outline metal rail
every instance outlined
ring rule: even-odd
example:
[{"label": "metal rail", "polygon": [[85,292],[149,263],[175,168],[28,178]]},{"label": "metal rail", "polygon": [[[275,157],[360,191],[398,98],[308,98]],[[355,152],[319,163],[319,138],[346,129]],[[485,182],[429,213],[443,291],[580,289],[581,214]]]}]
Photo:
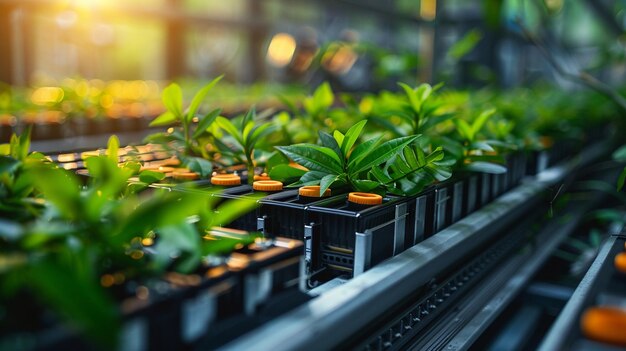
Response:
[{"label": "metal rail", "polygon": [[530,181],[510,191],[483,208],[421,243],[378,265],[361,275],[282,316],[226,345],[223,350],[243,350],[252,349],[285,350],[329,349],[338,346],[423,286],[428,280],[487,242],[503,229],[512,224],[538,203],[546,190],[563,180],[575,170],[585,166],[608,152],[610,145],[606,143],[589,147],[585,152],[565,163],[542,172]]},{"label": "metal rail", "polygon": [[622,250],[621,243],[618,239],[618,235],[611,235],[604,243],[594,261],[569,300],[559,315],[548,333],[544,338],[540,346],[539,351],[545,351],[569,349],[574,337],[574,332],[578,330],[579,317],[585,307],[589,305],[597,294],[601,282],[609,278],[610,271],[605,268],[607,264],[612,264],[612,259],[616,253]]}]

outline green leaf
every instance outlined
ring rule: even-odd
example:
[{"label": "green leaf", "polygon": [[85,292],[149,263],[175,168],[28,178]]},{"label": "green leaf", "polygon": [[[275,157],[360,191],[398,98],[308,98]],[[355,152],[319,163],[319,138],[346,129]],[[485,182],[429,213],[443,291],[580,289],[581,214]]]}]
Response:
[{"label": "green leaf", "polygon": [[74,175],[63,169],[53,169],[40,167],[32,171],[35,186],[43,195],[47,199],[56,206],[61,214],[66,218],[79,218],[82,208],[80,204],[80,184]]},{"label": "green leaf", "polygon": [[479,161],[477,162],[473,162],[467,165],[465,165],[465,169],[470,171],[486,173],[493,174],[502,174],[507,172],[507,168],[499,164],[492,163],[488,162]]},{"label": "green leaf", "polygon": [[212,174],[213,170],[213,164],[209,161],[205,159],[198,157],[187,156],[183,158],[183,164],[192,171],[198,173],[203,178],[205,178]]},{"label": "green leaf", "polygon": [[155,252],[154,257],[156,263],[162,270],[171,263],[171,257],[183,257],[176,264],[177,270],[185,273],[189,273],[200,264],[201,254],[201,237],[192,224],[184,222],[163,227],[157,229],[158,239],[154,248]]},{"label": "green leaf", "polygon": [[612,156],[614,160],[621,162],[626,162],[626,145],[624,145],[622,146],[613,152]]},{"label": "green leaf", "polygon": [[18,169],[21,164],[19,161],[11,157],[5,156],[0,156],[0,174],[6,174],[10,173],[11,174],[15,172]]},{"label": "green leaf", "polygon": [[474,30],[469,31],[466,35],[455,43],[448,49],[447,56],[451,58],[456,61],[460,60],[462,58],[471,52],[480,41],[483,35],[481,31],[477,29],[472,29]]},{"label": "green leaf", "polygon": [[366,170],[368,170],[383,163],[388,159],[392,157],[397,153],[401,151],[404,147],[413,142],[419,137],[417,136],[408,136],[390,140],[378,146],[373,152],[370,152],[355,164],[349,165],[349,174],[354,175]]},{"label": "green leaf", "polygon": [[335,130],[333,134],[334,139],[335,139],[338,145],[342,145],[345,136],[340,131],[336,130]]},{"label": "green leaf", "polygon": [[24,160],[27,156],[29,152],[31,140],[31,135],[32,125],[28,125],[24,133],[20,136],[19,141],[19,149],[20,151],[18,157],[19,160]]},{"label": "green leaf", "polygon": [[275,166],[270,170],[269,175],[271,179],[276,180],[282,181],[283,183],[287,183],[296,179],[300,179],[307,171],[297,168],[292,167],[286,164],[280,164]]},{"label": "green leaf", "polygon": [[342,175],[329,174],[329,175],[324,176],[320,181],[320,194],[324,194],[333,184],[342,178]]},{"label": "green leaf", "polygon": [[353,184],[355,188],[355,190],[365,192],[370,192],[375,189],[381,186],[382,185],[378,182],[370,180],[352,180]]},{"label": "green leaf", "polygon": [[357,140],[361,133],[364,127],[368,120],[362,120],[354,125],[346,132],[345,137],[341,145],[341,149],[344,155],[348,155],[354,144]]},{"label": "green leaf", "polygon": [[455,119],[454,122],[457,128],[458,133],[460,134],[461,138],[467,141],[472,142],[474,138],[474,134],[472,128],[465,120],[459,119]]},{"label": "green leaf", "polygon": [[337,141],[334,137],[327,133],[322,131],[319,131],[318,133],[320,141],[322,145],[323,146],[329,148],[335,152],[339,157],[340,159],[344,159],[345,155],[342,151]]},{"label": "green leaf", "polygon": [[117,136],[112,134],[109,138],[107,146],[107,157],[113,161],[117,163],[119,160],[118,156],[119,146],[119,140]]},{"label": "green leaf", "polygon": [[198,109],[208,93],[223,77],[223,75],[220,75],[202,88],[197,92],[193,98],[188,110],[187,115],[187,121],[191,121],[197,112]]},{"label": "green leaf", "polygon": [[438,147],[424,159],[426,163],[431,163],[443,160],[444,156],[444,153],[442,147]]},{"label": "green leaf", "polygon": [[313,95],[313,99],[316,111],[320,112],[320,110],[329,108],[333,103],[334,99],[334,95],[330,86],[329,82],[325,82],[319,86],[315,91]]},{"label": "green leaf", "polygon": [[144,170],[146,171],[142,171],[139,175],[139,179],[140,181],[145,183],[150,184],[163,180],[165,178],[165,174],[161,172],[157,172],[148,170]]},{"label": "green leaf", "polygon": [[413,88],[406,84],[401,82],[397,83],[404,91],[409,101],[410,105],[413,110],[413,111],[418,112],[421,110],[421,102],[417,95],[417,93]]},{"label": "green leaf", "polygon": [[11,145],[9,144],[0,144],[0,155],[5,156],[6,156],[10,155],[11,151]]},{"label": "green leaf", "polygon": [[496,110],[493,108],[484,111],[473,121],[472,126],[472,130],[473,136],[477,135],[483,127],[487,121],[491,117],[495,114]]},{"label": "green leaf", "polygon": [[247,141],[247,145],[246,146],[248,150],[254,149],[258,141],[262,138],[268,135],[274,131],[276,126],[272,123],[265,123],[260,125],[254,126],[250,132],[250,136]]},{"label": "green leaf", "polygon": [[477,150],[489,152],[493,152],[494,150],[492,146],[487,142],[483,141],[475,141],[469,144],[470,151],[471,150]]},{"label": "green leaf", "polygon": [[382,140],[383,136],[381,136],[368,140],[360,144],[356,147],[354,149],[349,156],[349,161],[348,166],[349,168],[371,152],[377,147],[381,140]]},{"label": "green leaf", "polygon": [[171,112],[170,111],[166,111],[160,115],[152,121],[149,125],[150,127],[163,126],[171,125],[172,124],[179,120],[178,117]]},{"label": "green leaf", "polygon": [[271,157],[269,157],[266,163],[266,169],[270,171],[279,165],[288,164],[289,160],[285,155],[280,152],[276,151],[274,151]]},{"label": "green leaf", "polygon": [[237,128],[229,119],[220,116],[216,118],[216,122],[224,131],[230,135],[238,142],[242,148],[245,144],[242,138],[241,134]]},{"label": "green leaf", "polygon": [[625,167],[620,174],[617,183],[617,191],[621,191],[626,181],[626,167]]},{"label": "green leaf", "polygon": [[182,119],[183,114],[182,109],[183,102],[182,91],[179,85],[175,83],[172,83],[163,90],[162,95],[162,100],[167,110],[177,117],[177,119]]},{"label": "green leaf", "polygon": [[277,146],[276,148],[282,152],[288,157],[297,163],[311,170],[334,174],[339,174],[343,172],[342,166],[338,157],[331,149],[310,144],[295,144],[297,145],[285,146]]},{"label": "green leaf", "polygon": [[192,136],[195,140],[196,139],[201,136],[205,132],[221,113],[221,109],[216,109],[203,116],[199,121],[197,127]]},{"label": "green leaf", "polygon": [[96,279],[83,277],[75,273],[76,267],[68,267],[51,260],[43,260],[31,265],[27,273],[27,281],[31,286],[37,297],[42,300],[63,316],[69,319],[73,325],[84,331],[99,344],[108,349],[115,348],[120,325],[119,317],[116,313],[117,309],[113,302],[103,291]]}]

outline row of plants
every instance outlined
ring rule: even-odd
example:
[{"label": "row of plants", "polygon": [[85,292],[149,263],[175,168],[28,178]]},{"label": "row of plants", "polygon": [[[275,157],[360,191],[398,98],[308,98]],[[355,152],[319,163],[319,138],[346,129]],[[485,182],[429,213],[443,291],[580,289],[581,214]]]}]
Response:
[{"label": "row of plants", "polygon": [[[199,298],[198,288],[215,287],[217,276],[232,283],[223,298],[235,298],[235,303],[217,302],[218,315],[232,318],[251,314],[267,301],[267,284],[246,288],[239,264],[242,256],[276,248],[276,257],[265,264],[285,259],[297,266],[293,258],[304,254],[307,264],[306,277],[310,287],[339,275],[352,276],[436,233],[518,183],[524,175],[539,170],[533,155],[544,154],[566,140],[576,140],[578,148],[591,140],[569,131],[579,127],[582,133],[612,121],[611,109],[605,115],[588,106],[594,117],[565,113],[551,125],[529,111],[564,107],[537,106],[546,95],[531,96],[518,100],[529,108],[517,109],[513,95],[484,92],[469,94],[423,84],[415,88],[401,83],[398,91],[359,96],[335,95],[326,83],[300,102],[283,99],[287,109],[277,112],[251,110],[228,119],[219,107],[207,108],[205,101],[218,83],[219,77],[200,89],[185,107],[182,89],[174,83],[163,90],[162,99],[167,111],[152,121],[153,126],[167,126],[169,130],[148,136],[149,145],[121,149],[113,137],[107,150],[90,153],[46,156],[28,151],[29,135],[15,136],[2,148],[1,231],[3,265],[0,290],[4,309],[2,343],[11,346],[34,346],[32,334],[59,326],[59,319],[108,348],[125,339],[134,316],[151,315],[148,329],[162,333],[133,340],[150,340],[149,347],[177,347],[211,335],[213,342],[221,325],[202,323],[195,329],[182,323],[172,327],[172,321],[189,320],[182,311],[212,303]],[[271,292],[283,290],[281,279],[271,284]],[[228,224],[245,232],[213,229]],[[281,237],[306,240],[305,246]],[[276,274],[292,282],[291,274]],[[33,306],[31,313],[23,313],[24,306]],[[223,311],[224,306],[236,306],[234,311]],[[259,263],[249,274],[260,273]],[[544,130],[536,127],[540,122],[547,125]],[[172,334],[163,333],[169,323]]]},{"label": "row of plants", "polygon": [[[24,88],[8,86],[0,83],[0,138],[7,141],[13,131],[23,129],[28,125],[34,125],[32,139],[53,139],[73,135],[108,134],[124,131],[134,131],[146,129],[151,119],[163,112],[164,108],[159,93],[166,84],[156,81],[104,81],[96,79],[69,78],[62,80],[42,79],[31,87]],[[226,111],[237,112],[244,106],[260,103],[266,107],[275,106],[279,101],[277,95],[296,97],[302,95],[301,89],[294,86],[283,86],[268,84],[255,84],[246,86],[224,83],[211,98],[214,102],[218,101]],[[200,87],[201,82],[189,80],[182,83],[190,92]]]},{"label": "row of plants", "polygon": [[[597,101],[606,102],[594,95],[585,100],[589,106],[583,105],[591,114],[582,118],[570,108],[564,95],[545,89],[516,91],[509,94],[482,91],[475,93],[452,91],[424,84],[414,88],[400,82],[399,91],[359,96],[334,94],[328,84],[323,84],[302,101],[284,101],[287,109],[277,113],[264,111],[258,115],[253,107],[247,113],[231,118],[222,117],[220,108],[200,109],[219,81],[221,76],[200,89],[185,107],[182,88],[173,83],[163,91],[163,101],[167,111],[152,122],[152,126],[168,126],[167,131],[149,136],[146,141],[157,144],[182,163],[182,168],[172,169],[169,164],[151,161],[148,166],[153,169],[160,165],[170,178],[164,182],[177,183],[173,178],[198,178],[203,190],[213,189],[208,179],[220,173],[233,173],[249,184],[262,176],[281,182],[289,188],[319,186],[319,194],[330,192],[338,197],[316,203],[301,199],[296,191],[273,195],[260,202],[259,208],[240,223],[242,229],[312,241],[312,251],[307,256],[309,274],[330,267],[342,266],[329,277],[344,273],[353,274],[376,262],[371,260],[357,268],[354,263],[357,234],[387,222],[405,229],[377,235],[396,242],[374,261],[389,257],[433,234],[475,210],[518,183],[524,175],[536,173],[600,135],[616,111],[608,104],[595,108]],[[372,210],[346,203],[349,191],[376,193],[385,210]],[[246,197],[255,192],[250,186],[227,191],[234,195]],[[293,217],[281,216],[280,211],[295,211]],[[329,217],[321,213],[342,213],[343,217]],[[547,110],[559,118],[543,117]],[[305,224],[316,223],[315,228],[306,230]],[[393,206],[407,207],[396,213]],[[370,211],[372,220],[361,211]],[[332,227],[346,228],[339,232]],[[351,224],[338,225],[348,220]]]},{"label": "row of plants", "polygon": [[[255,204],[241,201],[218,202],[204,193],[153,191],[148,197],[140,194],[150,183],[163,178],[161,173],[140,170],[141,164],[131,161],[118,164],[119,143],[115,137],[111,138],[106,152],[84,158],[84,165],[89,174],[88,180],[62,168],[41,153],[29,152],[30,139],[28,132],[0,146],[0,242],[0,296],[2,309],[0,343],[1,349],[72,349],[96,346],[107,349],[130,343],[148,349],[168,349],[184,347],[200,342],[210,345],[225,339],[206,340],[209,330],[216,330],[235,321],[248,326],[254,325],[258,308],[276,292],[294,290],[292,279],[298,279],[300,244],[291,240],[278,239],[266,243],[257,234],[218,228],[234,219]],[[258,283],[253,283],[261,271],[276,273],[276,278],[269,278],[271,290],[259,292]],[[200,316],[190,316],[185,306],[198,306]],[[214,310],[205,304],[214,302],[220,305]],[[194,320],[172,325],[174,320]]]}]

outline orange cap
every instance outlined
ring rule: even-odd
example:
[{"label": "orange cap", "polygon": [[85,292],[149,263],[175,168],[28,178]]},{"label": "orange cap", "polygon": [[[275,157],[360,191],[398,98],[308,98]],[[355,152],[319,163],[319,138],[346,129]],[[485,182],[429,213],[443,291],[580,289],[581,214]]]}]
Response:
[{"label": "orange cap", "polygon": [[625,252],[621,252],[616,255],[614,261],[615,268],[619,271],[623,273],[626,273],[626,254]]},{"label": "orange cap", "polygon": [[253,189],[259,191],[279,191],[283,189],[283,183],[279,181],[271,180],[261,180],[257,181],[253,181]]},{"label": "orange cap", "polygon": [[172,173],[172,178],[182,180],[194,180],[199,178],[199,176],[197,173],[191,172],[176,172],[176,171]]},{"label": "orange cap", "polygon": [[330,196],[332,190],[328,189],[327,189],[322,196],[320,196],[320,192],[321,188],[320,186],[304,186],[299,188],[299,195],[302,196],[309,197],[323,197]]},{"label": "orange cap", "polygon": [[619,345],[626,346],[626,333],[623,332],[626,330],[626,311],[612,307],[591,307],[586,310],[581,317],[580,325],[584,335],[590,338],[600,341]]},{"label": "orange cap", "polygon": [[266,174],[268,173],[263,173],[260,175],[254,175],[253,180],[254,178],[254,181],[271,180],[271,178]]},{"label": "orange cap", "polygon": [[365,205],[375,205],[382,204],[383,199],[380,195],[372,193],[356,192],[351,192],[348,196],[348,201],[353,203]]},{"label": "orange cap", "polygon": [[211,184],[216,185],[228,186],[239,185],[241,184],[241,179],[239,176],[232,174],[220,174],[212,177],[210,181],[211,181]]}]

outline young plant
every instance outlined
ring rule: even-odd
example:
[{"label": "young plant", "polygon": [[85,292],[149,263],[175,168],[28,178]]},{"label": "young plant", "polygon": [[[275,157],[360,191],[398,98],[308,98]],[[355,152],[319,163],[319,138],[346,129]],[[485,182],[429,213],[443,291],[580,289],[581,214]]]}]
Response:
[{"label": "young plant", "polygon": [[[425,83],[413,88],[404,83],[398,83],[402,89],[404,94],[391,96],[383,93],[379,97],[377,102],[380,106],[375,109],[370,118],[376,123],[391,131],[397,136],[416,135],[423,135],[428,137],[434,134],[434,127],[452,118],[452,114],[441,112],[441,105],[434,93],[440,88],[441,84],[434,87]],[[399,118],[401,122],[406,128],[399,127],[392,119]]]},{"label": "young plant", "polygon": [[334,94],[329,83],[325,82],[318,86],[311,96],[305,97],[302,101],[302,109],[294,103],[283,98],[281,100],[291,111],[294,117],[289,120],[289,125],[285,125],[284,132],[289,135],[289,140],[293,142],[314,142],[317,138],[315,131],[322,130],[327,130],[333,123],[330,117],[332,111],[331,108],[335,99]]},{"label": "young plant", "polygon": [[508,144],[494,140],[480,140],[479,136],[483,128],[487,122],[495,113],[495,108],[482,111],[472,122],[468,122],[460,117],[453,120],[457,128],[456,130],[459,136],[459,140],[462,145],[462,152],[457,155],[458,159],[457,168],[462,170],[498,174],[504,173],[508,170],[501,164],[505,162],[502,156],[496,154],[495,146],[508,147]]},{"label": "young plant", "polygon": [[159,133],[149,136],[146,140],[164,143],[173,142],[177,148],[174,150],[182,149],[179,155],[183,164],[193,171],[198,173],[202,176],[208,176],[212,172],[211,155],[206,147],[210,134],[209,129],[221,112],[221,109],[215,109],[197,118],[197,125],[194,131],[193,127],[198,109],[209,92],[223,77],[219,76],[203,87],[196,93],[187,109],[183,109],[183,97],[181,88],[178,84],[172,83],[162,91],[162,99],[167,111],[151,122],[149,126],[165,126],[177,123],[181,126],[169,133]]},{"label": "young plant", "polygon": [[[370,192],[385,192],[385,185],[371,175],[372,169],[383,164],[403,150],[408,145],[414,142],[419,136],[411,136],[398,138],[382,143],[382,136],[364,142],[353,148],[361,133],[367,121],[361,121],[350,128],[345,135],[336,130],[333,135],[320,131],[319,134],[322,146],[311,144],[301,144],[275,147],[295,162],[309,169],[298,181],[290,186],[320,185],[322,193],[331,187],[349,186],[352,190]],[[274,169],[271,176],[279,178],[287,177],[291,171],[289,166],[283,165]]]},{"label": "young plant", "polygon": [[[240,240],[204,240],[205,231],[213,226],[226,224],[252,208],[253,201],[226,202],[215,210],[214,198],[203,192],[156,192],[150,198],[142,198],[126,192],[127,182],[133,172],[131,168],[118,167],[116,138],[112,138],[106,155],[89,157],[85,162],[91,177],[84,186],[75,174],[61,168],[40,164],[28,169],[28,175],[44,208],[38,217],[3,230],[0,234],[2,245],[0,259],[5,263],[0,271],[0,295],[3,301],[19,301],[24,292],[73,326],[102,348],[113,349],[118,340],[120,325],[120,309],[106,288],[114,284],[107,281],[114,275],[122,280],[115,285],[133,281],[141,283],[171,269],[184,273],[191,272],[199,266],[206,255],[228,252],[239,244],[249,242],[252,238],[242,236]],[[30,318],[30,323],[36,324],[38,315]],[[32,299],[23,303],[33,304]]]},{"label": "young plant", "polygon": [[216,122],[220,128],[232,138],[232,144],[218,142],[217,144],[223,156],[234,158],[235,162],[245,164],[248,172],[248,183],[252,184],[254,180],[255,159],[254,157],[256,144],[264,137],[271,133],[274,129],[273,123],[262,123],[258,124],[256,120],[256,111],[252,107],[243,118],[238,118],[233,121],[223,117],[218,117]]},{"label": "young plant", "polygon": [[[42,208],[41,204],[34,199],[34,189],[32,180],[29,176],[29,169],[41,165],[53,166],[43,154],[35,152],[29,153],[30,143],[30,126],[23,135],[18,136],[13,134],[9,144],[4,144],[0,145],[0,218],[5,218],[12,221],[23,221],[35,217],[41,212]],[[4,231],[0,228],[0,232]]]}]

